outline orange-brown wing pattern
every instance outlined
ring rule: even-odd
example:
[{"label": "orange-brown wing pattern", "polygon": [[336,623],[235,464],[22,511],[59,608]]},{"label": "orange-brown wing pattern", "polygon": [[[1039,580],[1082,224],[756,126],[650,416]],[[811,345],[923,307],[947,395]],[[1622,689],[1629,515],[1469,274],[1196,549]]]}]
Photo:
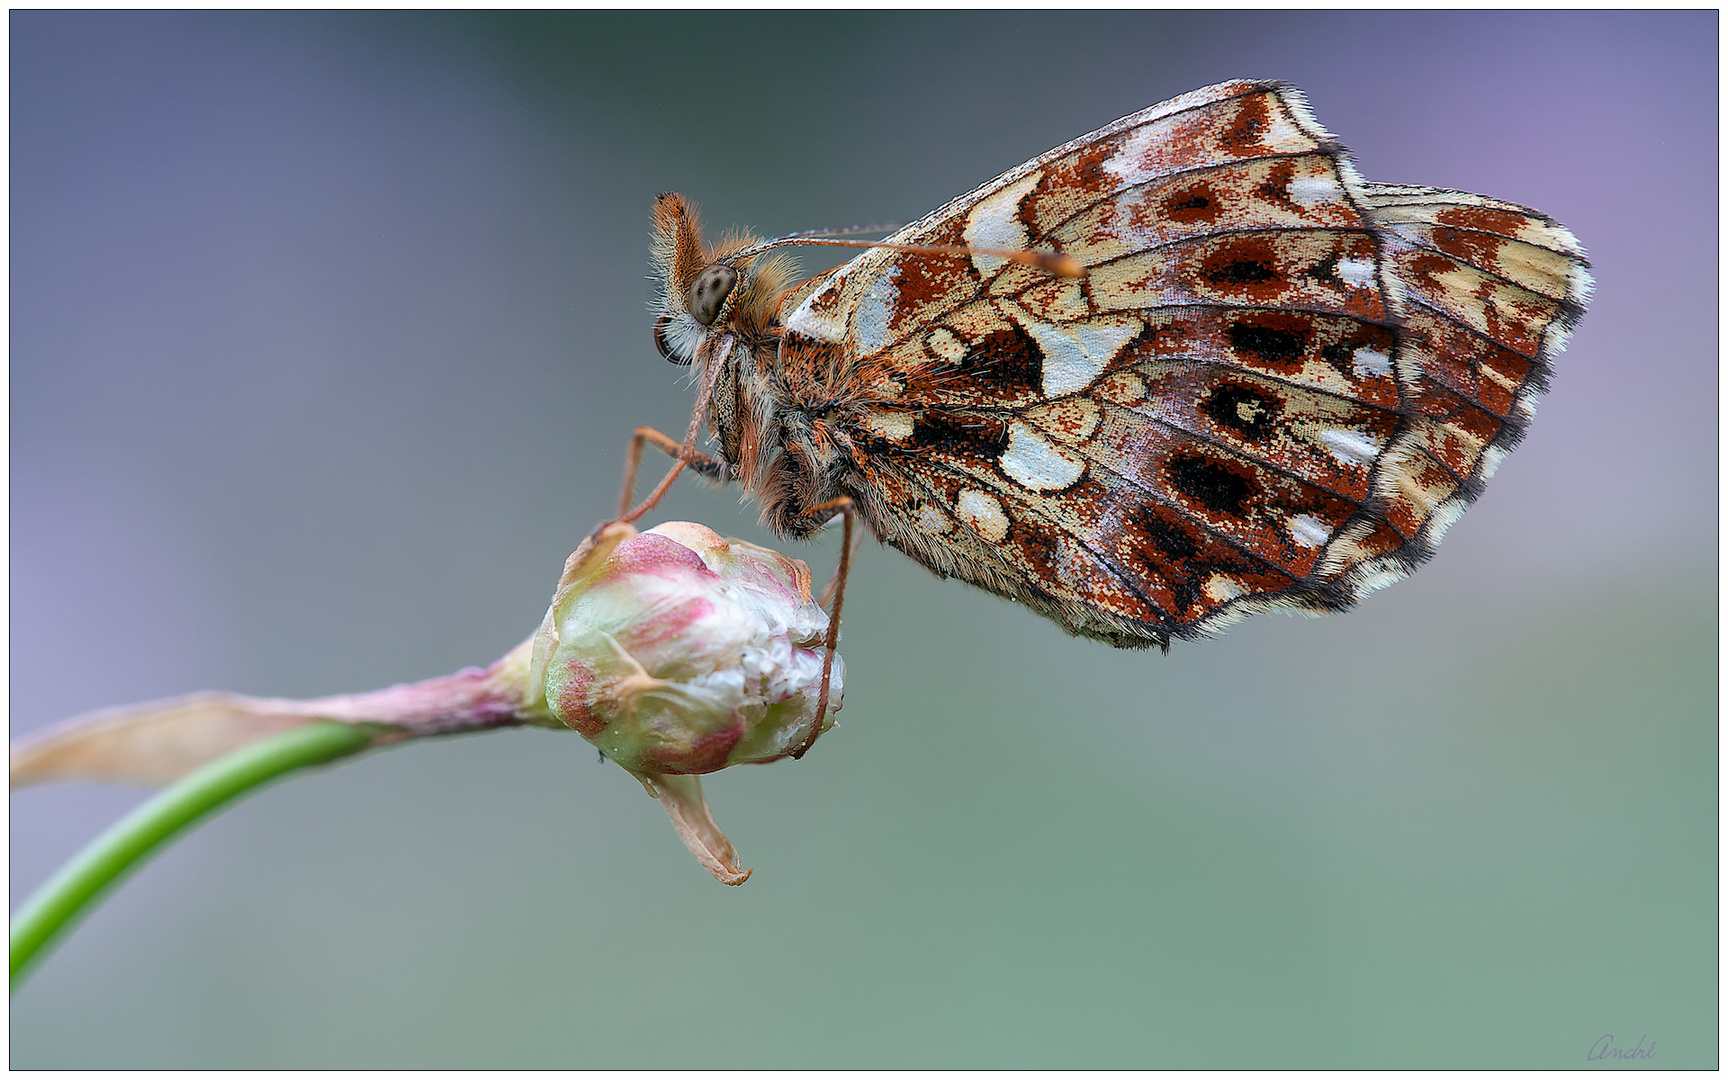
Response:
[{"label": "orange-brown wing pattern", "polygon": [[1589,285],[1580,250],[1565,229],[1530,211],[1460,193],[1362,183],[1293,90],[1276,84],[1232,83],[1190,94],[1118,122],[1016,169],[894,235],[895,243],[1057,251],[1085,267],[1082,278],[1062,278],[982,252],[960,257],[874,249],[842,267],[785,313],[784,360],[807,354],[843,358],[851,405],[849,434],[864,480],[853,493],[882,537],[933,567],[1027,602],[1075,631],[1130,645],[1204,632],[1249,612],[1283,606],[1336,610],[1424,559],[1518,434]]}]

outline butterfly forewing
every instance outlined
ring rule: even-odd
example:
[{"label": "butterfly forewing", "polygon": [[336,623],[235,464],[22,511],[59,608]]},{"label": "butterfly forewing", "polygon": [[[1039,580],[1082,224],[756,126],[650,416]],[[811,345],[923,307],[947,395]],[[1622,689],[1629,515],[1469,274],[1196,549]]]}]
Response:
[{"label": "butterfly forewing", "polygon": [[[892,244],[965,248],[960,254],[873,248],[820,280],[791,292],[780,306],[777,372],[785,399],[801,415],[823,416],[798,455],[847,462],[840,484],[881,537],[933,568],[1026,602],[1075,631],[1130,646],[1207,631],[1238,615],[1279,606],[1335,609],[1406,572],[1428,554],[1521,431],[1590,286],[1580,247],[1563,227],[1532,211],[1480,197],[1411,186],[1365,184],[1292,88],[1240,81],[1202,90],[1126,118],[1011,171],[888,237]],[[998,254],[1022,249],[1065,255],[1083,271],[1070,278]],[[763,498],[796,503],[792,484]]]}]

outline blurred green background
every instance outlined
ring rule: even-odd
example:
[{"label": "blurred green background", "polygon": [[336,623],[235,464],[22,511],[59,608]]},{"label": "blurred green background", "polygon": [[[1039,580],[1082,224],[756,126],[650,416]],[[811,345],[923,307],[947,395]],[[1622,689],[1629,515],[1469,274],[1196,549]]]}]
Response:
[{"label": "blurred green background", "polygon": [[[384,752],[269,789],[198,830],[144,869],[51,954],[12,1001],[13,1068],[451,1067],[1583,1067],[1601,1037],[1658,1049],[1645,1066],[1717,1065],[1717,13],[434,15],[12,12],[11,27],[12,732],[86,709],[209,687],[301,697],[422,678],[500,655],[535,626],[568,550],[612,509],[627,432],[641,422],[681,431],[690,390],[649,345],[646,214],[654,192],[677,189],[701,202],[709,222],[773,232],[914,216],[1053,145],[1176,93],[1235,76],[1295,81],[1373,180],[1454,186],[1538,206],[1569,224],[1591,250],[1599,290],[1528,439],[1426,569],[1343,618],[1263,618],[1163,655],[1116,652],[869,546],[848,592],[843,725],[807,759],[710,777],[709,799],[755,877],[736,890],[707,878],[636,783],[573,736],[515,731]],[[61,784],[12,797],[12,903],[144,793]],[[766,541],[733,493],[680,483],[662,512]],[[832,539],[792,551],[827,573]]]}]

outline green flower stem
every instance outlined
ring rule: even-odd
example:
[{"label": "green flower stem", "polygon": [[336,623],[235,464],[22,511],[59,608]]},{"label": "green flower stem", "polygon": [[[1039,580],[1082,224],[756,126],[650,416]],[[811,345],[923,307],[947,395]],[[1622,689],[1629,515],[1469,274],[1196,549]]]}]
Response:
[{"label": "green flower stem", "polygon": [[26,966],[68,924],[111,885],[176,834],[229,801],[285,773],[352,754],[369,746],[374,739],[364,728],[323,720],[300,726],[240,749],[197,770],[145,803],[84,848],[29,899],[12,920],[10,939],[10,974],[15,989]]}]

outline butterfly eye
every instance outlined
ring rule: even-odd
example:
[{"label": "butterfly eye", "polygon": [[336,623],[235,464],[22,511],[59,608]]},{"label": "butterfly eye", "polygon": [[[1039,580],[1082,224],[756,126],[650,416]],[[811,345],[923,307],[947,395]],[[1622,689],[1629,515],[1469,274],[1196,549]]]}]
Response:
[{"label": "butterfly eye", "polygon": [[675,364],[682,365],[687,365],[692,361],[677,354],[672,348],[666,337],[666,333],[670,329],[673,317],[668,315],[662,315],[655,322],[653,332],[653,339],[656,348],[665,359]]},{"label": "butterfly eye", "polygon": [[736,270],[723,264],[714,264],[703,269],[691,284],[686,305],[689,314],[701,325],[707,326],[713,323],[737,281],[738,275]]}]

